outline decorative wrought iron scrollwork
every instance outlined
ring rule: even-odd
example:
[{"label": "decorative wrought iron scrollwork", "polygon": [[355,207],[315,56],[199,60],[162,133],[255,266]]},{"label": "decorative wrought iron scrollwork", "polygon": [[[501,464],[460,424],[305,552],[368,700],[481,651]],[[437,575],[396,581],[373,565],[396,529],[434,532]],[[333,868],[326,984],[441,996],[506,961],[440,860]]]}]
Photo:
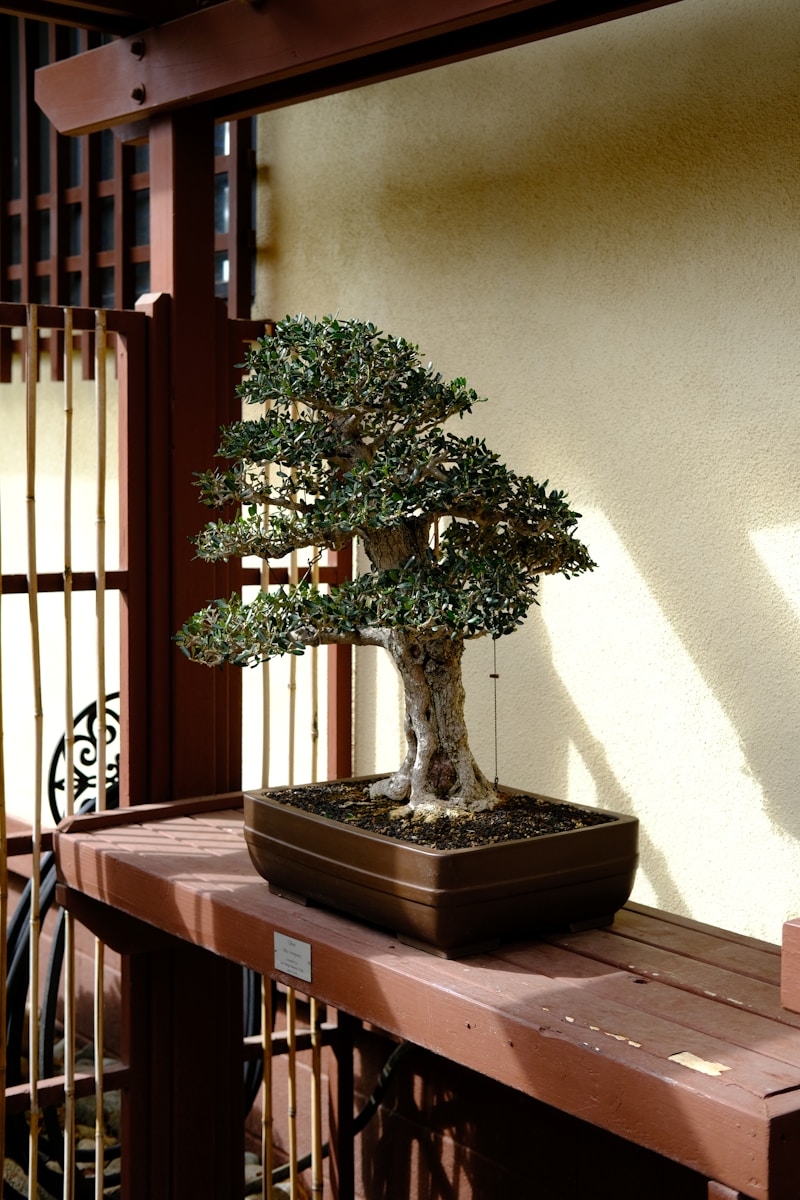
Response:
[{"label": "decorative wrought iron scrollwork", "polygon": [[[88,810],[97,806],[98,790],[97,772],[99,763],[98,742],[101,726],[96,701],[85,707],[74,720],[73,771],[75,794],[75,811]],[[120,730],[119,715],[119,693],[115,692],[106,696],[105,715],[105,740],[106,750],[105,773],[105,805],[110,808],[118,806],[119,784]],[[66,737],[62,736],[51,762],[48,783],[48,801],[51,813],[57,824],[65,814],[67,757],[66,750]]]}]

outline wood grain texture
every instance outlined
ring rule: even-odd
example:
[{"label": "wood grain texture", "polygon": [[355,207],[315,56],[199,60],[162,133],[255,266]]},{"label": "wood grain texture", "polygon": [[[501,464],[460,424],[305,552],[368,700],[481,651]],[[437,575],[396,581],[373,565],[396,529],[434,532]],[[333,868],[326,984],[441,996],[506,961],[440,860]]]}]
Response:
[{"label": "wood grain texture", "polygon": [[249,862],[236,807],[209,813],[207,799],[195,815],[187,802],[172,819],[110,822],[83,827],[79,819],[55,836],[61,880],[109,908],[129,914],[179,938],[291,984],[299,981],[274,967],[275,931],[311,945],[312,982],[302,988],[345,1012],[696,1170],[717,1184],[756,1199],[796,1200],[800,1149],[800,1018],[780,1006],[780,954],[774,947],[636,906],[623,910],[612,928],[519,943],[463,960],[443,960],[404,945],[391,935],[331,913],[272,896]]},{"label": "wood grain texture", "polygon": [[230,0],[184,17],[37,70],[35,100],[60,133],[88,133],[109,126],[134,122],[191,105],[204,105],[218,120],[231,118],[448,63],[668,4],[675,0],[597,0],[589,5],[580,0],[439,0],[435,6],[424,0],[407,0],[402,4],[366,4],[361,0],[340,0],[334,7],[326,0],[309,0],[301,6],[285,0],[257,6]]}]

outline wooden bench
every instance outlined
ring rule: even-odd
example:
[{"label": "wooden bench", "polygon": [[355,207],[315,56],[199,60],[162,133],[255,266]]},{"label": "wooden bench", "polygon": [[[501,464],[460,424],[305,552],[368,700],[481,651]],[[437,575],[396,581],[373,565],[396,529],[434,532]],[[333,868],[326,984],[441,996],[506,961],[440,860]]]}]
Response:
[{"label": "wooden bench", "polygon": [[[463,960],[446,961],[401,944],[395,937],[343,917],[274,897],[251,866],[243,840],[238,796],[75,818],[55,835],[63,902],[116,948],[132,954],[134,1003],[146,1015],[129,1045],[132,1074],[138,1075],[139,1056],[169,1055],[173,1093],[210,1086],[185,1064],[179,1005],[204,1005],[208,1073],[216,1087],[236,1089],[229,1064],[237,1029],[225,1006],[226,964],[243,964],[304,991],[342,1011],[670,1158],[706,1176],[712,1200],[796,1200],[800,1195],[800,1017],[781,1007],[781,948],[640,906],[627,906],[612,927],[516,944]],[[236,1180],[213,1177],[208,1165],[187,1181],[187,1194],[220,1200],[235,1195]],[[228,1141],[217,1131],[213,1159],[236,1150],[235,1105]],[[129,1137],[156,1137],[134,1120]],[[205,1133],[195,1125],[189,1133],[195,1152]],[[148,1189],[164,1165],[154,1162]],[[181,1155],[174,1144],[159,1153]],[[169,1006],[182,997],[173,1017]],[[169,1047],[169,1028],[178,1040]]]}]

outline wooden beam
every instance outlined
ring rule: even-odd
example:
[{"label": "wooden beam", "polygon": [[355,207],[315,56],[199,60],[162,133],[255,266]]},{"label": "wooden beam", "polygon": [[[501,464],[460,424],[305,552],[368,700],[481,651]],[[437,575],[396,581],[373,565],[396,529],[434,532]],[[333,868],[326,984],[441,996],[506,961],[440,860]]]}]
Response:
[{"label": "wooden beam", "polygon": [[272,0],[264,6],[229,0],[138,35],[41,68],[36,74],[36,101],[61,133],[78,134],[139,120],[182,107],[208,104],[215,119],[229,119],[436,66],[673,3],[679,0],[476,0],[407,0],[402,4],[375,4],[367,0],[309,0],[301,6],[290,0]]}]

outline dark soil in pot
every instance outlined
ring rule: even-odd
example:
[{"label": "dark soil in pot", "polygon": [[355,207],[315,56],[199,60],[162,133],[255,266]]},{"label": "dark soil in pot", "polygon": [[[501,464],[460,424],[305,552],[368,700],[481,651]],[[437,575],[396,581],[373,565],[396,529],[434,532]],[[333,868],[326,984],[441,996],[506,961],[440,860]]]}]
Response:
[{"label": "dark soil in pot", "polygon": [[527,794],[504,793],[500,802],[494,809],[483,812],[444,815],[440,817],[397,815],[397,804],[383,797],[369,798],[369,782],[340,781],[280,789],[270,794],[279,802],[375,833],[439,850],[454,850],[569,831],[609,823],[616,818],[600,810],[584,809],[559,801]]}]

